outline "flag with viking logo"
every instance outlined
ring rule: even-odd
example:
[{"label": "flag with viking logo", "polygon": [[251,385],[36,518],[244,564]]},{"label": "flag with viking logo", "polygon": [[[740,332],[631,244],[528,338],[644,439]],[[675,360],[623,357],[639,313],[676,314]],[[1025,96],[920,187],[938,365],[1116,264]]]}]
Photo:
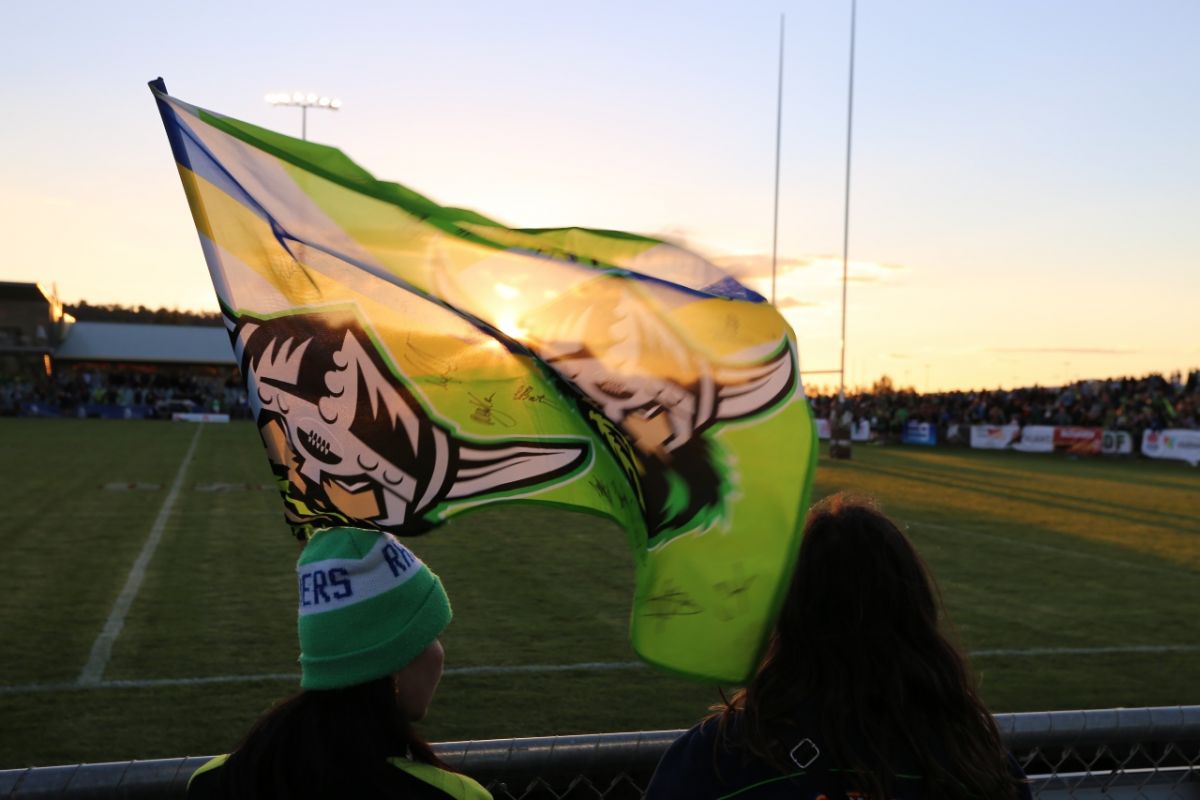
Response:
[{"label": "flag with viking logo", "polygon": [[791,573],[815,461],[816,436],[800,382],[795,336],[771,304],[699,255],[655,238],[588,229],[512,229],[474,212],[439,205],[399,184],[378,181],[336,149],[284,136],[178,101],[155,81],[153,89],[264,445],[282,494],[287,521],[302,535],[339,524],[409,535],[425,533],[455,515],[491,503],[541,503],[611,517],[629,533],[636,569],[630,634],[635,651],[650,663],[691,676],[734,683],[749,677]]}]

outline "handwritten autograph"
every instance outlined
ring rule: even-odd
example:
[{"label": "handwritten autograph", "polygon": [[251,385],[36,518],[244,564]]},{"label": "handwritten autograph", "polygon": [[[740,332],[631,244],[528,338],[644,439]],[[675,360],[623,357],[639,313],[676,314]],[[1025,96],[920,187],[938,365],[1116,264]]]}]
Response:
[{"label": "handwritten autograph", "polygon": [[620,508],[625,509],[632,503],[632,499],[627,492],[623,491],[617,486],[613,486],[597,477],[593,476],[589,481],[589,485],[594,489],[599,496],[609,503],[616,503]]},{"label": "handwritten autograph", "polygon": [[737,562],[734,566],[734,574],[727,580],[714,583],[713,588],[724,600],[723,604],[715,610],[716,617],[723,621],[729,621],[745,612],[749,601],[749,589],[758,576],[754,575],[745,578],[741,564]]},{"label": "handwritten autograph", "polygon": [[531,385],[527,384],[522,384],[513,394],[514,400],[545,405],[548,407],[557,409],[559,407],[544,393],[536,393]]},{"label": "handwritten autograph", "polygon": [[500,425],[504,427],[513,427],[516,423],[515,418],[504,411],[495,408],[494,403],[495,393],[490,394],[481,399],[473,393],[468,392],[471,403],[476,407],[471,417],[476,421],[488,425]]},{"label": "handwritten autograph", "polygon": [[422,381],[445,389],[450,383],[462,383],[457,379],[450,376],[459,368],[455,361],[443,358],[423,349],[413,342],[412,333],[406,335],[406,342],[408,349],[405,353],[406,360],[412,365],[431,374],[425,376]]},{"label": "handwritten autograph", "polygon": [[647,597],[645,601],[643,615],[662,619],[678,616],[688,616],[703,613],[703,608],[685,591],[675,588],[673,583],[668,581],[660,592]]}]

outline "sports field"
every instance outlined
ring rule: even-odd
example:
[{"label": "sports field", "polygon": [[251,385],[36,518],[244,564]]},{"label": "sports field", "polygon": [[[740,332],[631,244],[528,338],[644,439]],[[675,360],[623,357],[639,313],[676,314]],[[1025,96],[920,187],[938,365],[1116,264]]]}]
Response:
[{"label": "sports field", "polygon": [[[175,423],[0,419],[0,768],[226,752],[261,710],[296,687],[293,565],[299,546],[284,527],[257,433],[249,423],[200,426]],[[906,525],[938,577],[951,616],[982,677],[984,696],[995,711],[1198,703],[1200,690],[1200,472],[1181,463],[1063,458],[1002,452],[860,446],[849,463],[820,459],[817,496],[848,488],[875,496]],[[694,722],[718,691],[639,667],[625,638],[632,568],[623,532],[594,518],[549,510],[520,508],[479,512],[409,544],[443,576],[457,616],[444,638],[448,669],[425,732],[434,740],[682,727]]]}]

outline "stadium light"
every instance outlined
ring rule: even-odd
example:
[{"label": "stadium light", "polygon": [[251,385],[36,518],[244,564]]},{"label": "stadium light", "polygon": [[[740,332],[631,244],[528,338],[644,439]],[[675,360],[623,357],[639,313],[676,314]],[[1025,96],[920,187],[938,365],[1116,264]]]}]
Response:
[{"label": "stadium light", "polygon": [[307,110],[311,107],[321,108],[333,111],[339,110],[342,106],[342,100],[310,92],[292,91],[294,92],[279,92],[267,93],[264,98],[267,103],[277,106],[291,106],[300,108],[302,117],[302,140],[306,140],[307,116]]}]

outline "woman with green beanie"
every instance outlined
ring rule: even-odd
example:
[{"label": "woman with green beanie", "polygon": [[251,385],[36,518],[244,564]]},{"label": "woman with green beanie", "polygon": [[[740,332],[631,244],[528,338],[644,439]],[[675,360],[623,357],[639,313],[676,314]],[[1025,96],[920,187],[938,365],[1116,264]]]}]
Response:
[{"label": "woman with green beanie", "polygon": [[491,800],[491,794],[470,778],[447,769],[411,725],[425,716],[442,673],[443,649],[437,638],[452,618],[450,605],[439,578],[392,535],[360,529],[338,528],[319,532],[307,544],[297,564],[299,596],[298,631],[301,649],[301,691],[280,703],[259,720],[232,754],[213,759],[194,773],[187,788],[189,799],[258,800],[353,798]]}]

